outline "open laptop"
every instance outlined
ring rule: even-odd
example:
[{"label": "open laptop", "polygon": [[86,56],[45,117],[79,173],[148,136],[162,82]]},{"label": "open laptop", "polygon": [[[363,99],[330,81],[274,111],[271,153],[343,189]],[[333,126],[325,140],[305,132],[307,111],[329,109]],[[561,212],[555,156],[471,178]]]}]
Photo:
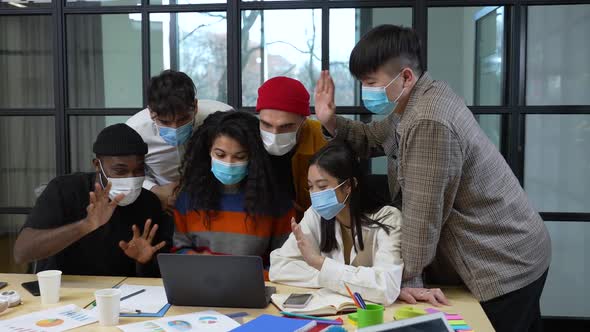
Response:
[{"label": "open laptop", "polygon": [[257,256],[222,256],[200,255],[164,254],[159,254],[157,257],[168,301],[171,305],[185,306],[256,308],[266,308],[270,302],[270,296],[277,290],[273,287],[265,287],[263,272],[263,266],[262,259]]},{"label": "open laptop", "polygon": [[432,314],[401,320],[383,324],[359,329],[358,332],[453,332],[453,330],[447,321],[443,313],[440,312]]}]

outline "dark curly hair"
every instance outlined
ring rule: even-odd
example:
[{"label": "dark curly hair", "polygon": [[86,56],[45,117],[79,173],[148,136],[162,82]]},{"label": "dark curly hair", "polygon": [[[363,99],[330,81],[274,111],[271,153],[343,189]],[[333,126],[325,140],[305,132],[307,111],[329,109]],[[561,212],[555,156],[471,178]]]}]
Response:
[{"label": "dark curly hair", "polygon": [[[380,227],[388,234],[392,228],[382,223],[378,220],[371,219],[366,215],[376,213],[382,208],[387,205],[387,202],[374,193],[374,192],[367,184],[366,177],[361,170],[361,166],[358,158],[352,149],[347,143],[338,140],[331,142],[316,153],[310,161],[310,166],[315,165],[324,171],[337,179],[340,184],[348,180],[352,188],[348,201],[348,205],[350,209],[351,223],[351,232],[354,240],[355,236],[357,241],[353,241],[354,247],[358,253],[357,240],[361,251],[364,250],[364,243],[362,235],[362,226],[375,227]],[[328,220],[321,218],[321,242],[320,247],[322,252],[330,252],[338,247],[335,232],[335,218]],[[388,216],[383,216],[382,219]]]},{"label": "dark curly hair", "polygon": [[206,226],[210,224],[210,216],[220,209],[220,199],[223,193],[224,185],[217,180],[211,171],[211,157],[210,152],[215,139],[221,136],[227,136],[239,142],[248,152],[248,176],[239,184],[244,192],[244,209],[249,217],[263,216],[280,217],[291,207],[291,201],[285,196],[285,192],[275,181],[268,155],[263,145],[260,135],[258,118],[246,112],[233,110],[225,112],[217,112],[209,115],[189,140],[184,158],[181,167],[181,179],[177,190],[181,190],[189,196],[191,207],[196,211],[206,213]]},{"label": "dark curly hair", "polygon": [[172,116],[173,118],[179,113],[194,109],[194,104],[196,96],[196,88],[191,78],[183,72],[171,70],[165,70],[158,75],[151,78],[147,91],[147,98],[150,111],[154,112],[159,116]]}]

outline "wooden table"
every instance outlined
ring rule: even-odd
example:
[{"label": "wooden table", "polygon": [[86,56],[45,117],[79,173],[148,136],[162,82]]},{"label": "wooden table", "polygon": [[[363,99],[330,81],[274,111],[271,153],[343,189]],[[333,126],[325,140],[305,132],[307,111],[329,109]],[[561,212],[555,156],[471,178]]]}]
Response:
[{"label": "wooden table", "polygon": [[[4,289],[9,290],[17,290],[23,298],[23,305],[8,310],[0,315],[0,320],[11,318],[32,312],[72,303],[84,307],[94,300],[94,290],[102,288],[108,288],[123,283],[136,285],[157,286],[162,286],[162,279],[142,278],[70,276],[62,277],[61,304],[50,306],[41,305],[39,297],[33,297],[19,285],[23,282],[35,280],[35,275],[17,274],[0,274],[0,281],[6,281],[9,285]],[[452,305],[441,309],[443,311],[461,314],[469,325],[477,332],[494,331],[490,323],[478,302],[465,288],[442,288]],[[278,309],[271,304],[265,309],[213,308],[172,306],[165,316],[172,316],[207,310],[214,310],[221,313],[246,312],[250,315],[244,318],[246,322],[264,313],[278,315]],[[115,332],[120,330],[115,327],[100,327],[97,323],[71,331]],[[385,321],[392,321],[395,310],[408,305],[402,302],[396,302],[395,304],[387,308],[385,312]],[[277,293],[303,292],[300,288],[268,283],[277,288]],[[125,318],[120,318],[120,324],[126,324],[157,318]],[[346,317],[342,316],[345,323],[344,327],[349,331],[355,330]],[[414,306],[423,309],[433,306],[426,304],[419,304]]]}]

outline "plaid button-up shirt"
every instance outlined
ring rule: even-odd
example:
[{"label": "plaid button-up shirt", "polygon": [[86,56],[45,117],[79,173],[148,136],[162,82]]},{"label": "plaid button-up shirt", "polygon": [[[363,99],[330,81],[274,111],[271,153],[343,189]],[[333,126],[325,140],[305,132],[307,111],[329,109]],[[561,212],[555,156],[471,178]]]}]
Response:
[{"label": "plaid button-up shirt", "polygon": [[363,158],[387,155],[389,184],[393,198],[401,198],[402,222],[402,256],[404,263],[404,282],[406,287],[423,287],[423,270],[432,263],[436,255],[442,255],[441,260],[449,263],[449,268],[457,273],[473,294],[482,302],[524,287],[539,278],[547,269],[550,263],[551,249],[550,237],[542,219],[532,206],[519,182],[500,153],[487,137],[462,99],[455,94],[446,83],[432,80],[428,73],[424,73],[415,85],[406,108],[402,115],[392,114],[383,120],[365,124],[337,117],[337,138],[346,139]]}]

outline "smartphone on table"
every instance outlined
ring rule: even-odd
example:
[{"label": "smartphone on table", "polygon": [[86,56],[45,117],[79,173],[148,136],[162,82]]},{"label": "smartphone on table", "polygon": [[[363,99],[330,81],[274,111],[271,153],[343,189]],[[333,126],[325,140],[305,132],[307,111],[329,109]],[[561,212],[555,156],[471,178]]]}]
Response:
[{"label": "smartphone on table", "polygon": [[293,293],[287,298],[283,304],[284,308],[304,308],[308,305],[311,300],[313,296],[313,294],[301,294]]},{"label": "smartphone on table", "polygon": [[21,286],[34,296],[40,296],[40,293],[38,281],[33,281],[29,282],[25,282],[21,284]]}]

